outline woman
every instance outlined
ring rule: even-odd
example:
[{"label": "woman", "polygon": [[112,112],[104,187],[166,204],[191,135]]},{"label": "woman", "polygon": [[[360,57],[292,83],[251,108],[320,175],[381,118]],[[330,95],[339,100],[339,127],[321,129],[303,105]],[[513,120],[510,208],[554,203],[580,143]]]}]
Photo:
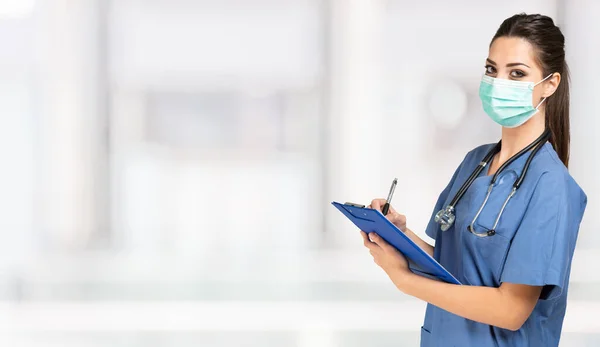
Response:
[{"label": "woman", "polygon": [[[463,285],[454,285],[419,276],[411,272],[404,257],[375,233],[362,236],[375,261],[388,275],[399,290],[429,303],[421,333],[421,346],[544,346],[558,346],[565,311],[571,263],[580,223],[587,203],[587,196],[568,173],[569,147],[569,97],[568,70],[565,58],[563,34],[548,16],[519,14],[505,20],[492,40],[479,92],[485,112],[502,127],[501,143],[481,146],[468,153],[439,197],[425,234],[435,239],[435,248],[428,244],[406,227],[406,217],[391,209],[387,217],[456,277]],[[380,209],[386,200],[372,200],[371,208]]]}]

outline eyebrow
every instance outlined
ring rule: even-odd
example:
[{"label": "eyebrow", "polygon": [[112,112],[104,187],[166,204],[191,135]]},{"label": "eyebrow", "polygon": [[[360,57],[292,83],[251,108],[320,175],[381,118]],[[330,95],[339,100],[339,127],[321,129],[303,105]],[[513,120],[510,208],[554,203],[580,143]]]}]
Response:
[{"label": "eyebrow", "polygon": [[[531,67],[523,63],[517,62],[514,63],[510,63],[505,66],[507,67],[511,67],[518,66],[522,65],[527,67],[529,68]],[[492,65],[497,65],[494,61],[488,58],[486,60]]]},{"label": "eyebrow", "polygon": [[515,63],[510,63],[506,65],[506,67],[510,67],[522,65],[527,67],[530,68],[529,66],[523,63],[517,62]]}]

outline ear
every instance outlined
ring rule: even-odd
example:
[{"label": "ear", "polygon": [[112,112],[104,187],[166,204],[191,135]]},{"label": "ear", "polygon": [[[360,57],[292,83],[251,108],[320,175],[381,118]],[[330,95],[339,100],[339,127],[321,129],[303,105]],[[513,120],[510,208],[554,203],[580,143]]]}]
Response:
[{"label": "ear", "polygon": [[544,91],[542,95],[542,97],[546,98],[549,97],[554,94],[558,87],[561,81],[561,76],[559,72],[555,73],[549,78],[545,81],[544,86]]}]

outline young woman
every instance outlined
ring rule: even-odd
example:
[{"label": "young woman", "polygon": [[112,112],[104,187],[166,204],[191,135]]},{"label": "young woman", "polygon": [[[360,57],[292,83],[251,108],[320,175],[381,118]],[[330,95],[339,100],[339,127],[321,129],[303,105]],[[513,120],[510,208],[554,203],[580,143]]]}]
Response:
[{"label": "young woman", "polygon": [[[468,153],[439,197],[425,234],[436,240],[434,248],[414,234],[406,225],[406,218],[392,209],[386,216],[465,285],[454,285],[422,277],[411,272],[405,258],[376,234],[362,234],[365,244],[376,262],[388,275],[399,290],[429,303],[421,333],[421,346],[478,346],[558,346],[565,311],[571,263],[580,224],[587,202],[587,196],[568,173],[569,147],[569,86],[563,34],[548,16],[518,14],[504,21],[491,42],[479,93],[485,112],[503,128],[500,143],[480,146]],[[372,200],[370,208],[381,209],[385,199]]]}]

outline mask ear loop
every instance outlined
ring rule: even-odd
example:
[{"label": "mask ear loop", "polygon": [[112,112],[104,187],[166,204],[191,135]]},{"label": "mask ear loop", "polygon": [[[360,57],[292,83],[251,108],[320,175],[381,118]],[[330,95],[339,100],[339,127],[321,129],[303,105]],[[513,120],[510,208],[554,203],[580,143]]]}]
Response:
[{"label": "mask ear loop", "polygon": [[[555,74],[553,73],[550,74],[542,80],[535,84],[534,83],[534,87],[545,81],[549,78]],[[540,102],[535,108],[538,112],[539,110],[539,108],[542,104],[547,98],[548,97],[544,97]]]},{"label": "mask ear loop", "polygon": [[536,107],[536,110],[539,111],[539,108],[542,104],[547,98],[548,97],[544,97]]},{"label": "mask ear loop", "polygon": [[550,74],[542,80],[535,84],[534,83],[534,87],[541,83],[545,81],[549,78],[555,74],[553,73]]}]

